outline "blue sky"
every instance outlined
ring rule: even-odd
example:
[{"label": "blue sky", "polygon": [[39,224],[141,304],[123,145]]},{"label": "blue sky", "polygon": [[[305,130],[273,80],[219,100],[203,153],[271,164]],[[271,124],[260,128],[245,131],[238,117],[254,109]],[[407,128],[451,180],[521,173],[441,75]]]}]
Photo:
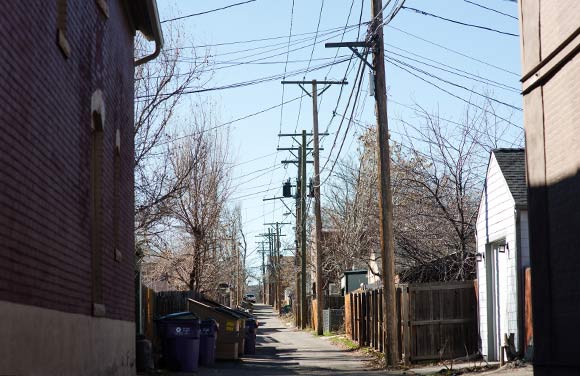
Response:
[{"label": "blue sky", "polygon": [[[345,25],[356,25],[362,10],[362,22],[370,20],[370,0],[325,0],[319,23],[322,0],[295,0],[291,18],[293,0],[258,0],[254,2],[221,11],[171,22],[182,29],[189,41],[186,45],[208,45],[217,69],[208,87],[215,87],[284,74],[286,65],[287,79],[298,80],[324,79],[341,80],[345,75],[347,62],[307,73],[289,74],[294,71],[326,65],[334,61],[347,60],[351,54],[347,49],[324,49],[324,41],[340,41]],[[522,101],[519,92],[520,61],[519,38],[486,30],[476,29],[402,9],[385,29],[385,44],[390,56],[420,68],[443,79],[492,96],[497,100],[522,108]],[[264,222],[293,221],[293,217],[283,217],[286,210],[279,201],[262,202],[263,197],[281,196],[281,184],[287,177],[296,177],[296,169],[292,164],[285,168],[279,161],[293,158],[288,152],[276,152],[276,148],[292,146],[292,139],[276,137],[280,131],[285,133],[312,129],[312,104],[309,96],[230,125],[231,147],[234,162],[232,198],[242,207],[244,226],[250,245],[250,266],[255,267],[261,262],[253,244],[256,235],[265,231]],[[405,125],[398,118],[412,121],[416,115],[403,105],[416,103],[430,110],[437,109],[444,118],[460,120],[465,103],[387,62],[386,68],[389,102],[390,127],[395,141]],[[294,85],[283,88],[279,79],[258,84],[200,94],[200,99],[216,102],[218,110],[217,124],[231,121],[299,97],[302,90]],[[404,5],[453,20],[479,25],[514,34],[519,34],[519,25],[516,19],[478,7],[465,0],[407,0]],[[331,158],[328,167],[321,175],[324,180],[337,153],[337,148],[331,149],[340,120],[336,115],[331,123],[340,88],[336,85],[324,93],[319,103],[320,131],[328,130],[330,136],[323,140],[322,163]],[[187,0],[158,0],[161,20],[217,8],[238,2],[234,0],[195,1]],[[374,124],[374,99],[363,91],[358,103],[357,119],[364,123]],[[517,3],[505,0],[470,0],[510,15],[517,17]],[[449,70],[440,63],[501,84],[502,88],[490,86],[409,59],[414,59]],[[361,130],[352,125],[340,157],[356,153],[356,139]],[[434,78],[428,78],[446,90],[460,97],[478,99],[477,95]],[[358,60],[353,59],[350,66],[355,68],[345,77],[351,84],[344,88],[338,112],[342,112],[354,81]],[[502,116],[507,117],[516,125],[522,126],[521,111],[498,104],[496,108]],[[505,136],[506,146],[522,145],[522,130],[514,126]],[[343,41],[357,40],[358,27],[348,27]],[[218,44],[276,37],[278,39],[223,45]],[[285,226],[286,240],[292,241],[292,226]],[[287,53],[291,22],[293,36]],[[360,28],[361,40],[366,32],[366,24]],[[368,73],[361,88],[368,89]],[[232,66],[232,60],[248,63]],[[317,34],[316,45],[311,47]]]}]

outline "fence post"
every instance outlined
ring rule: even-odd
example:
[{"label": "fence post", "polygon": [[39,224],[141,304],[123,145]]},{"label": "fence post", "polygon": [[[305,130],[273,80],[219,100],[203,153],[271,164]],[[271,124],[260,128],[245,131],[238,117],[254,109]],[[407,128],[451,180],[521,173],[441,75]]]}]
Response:
[{"label": "fence post", "polygon": [[375,300],[375,290],[371,290],[370,293],[370,346],[374,348],[375,348],[376,342],[374,326],[376,318],[375,315],[375,306],[374,308]]},{"label": "fence post", "polygon": [[[401,309],[402,307],[401,302],[402,294],[402,290],[401,286],[397,286],[395,296],[396,311],[397,325],[397,334],[396,332],[397,337],[398,353],[402,358],[402,352],[403,348],[402,343],[402,314]],[[402,359],[400,357],[399,361]]]},{"label": "fence post", "polygon": [[353,340],[357,342],[358,344],[359,338],[359,330],[358,326],[359,316],[359,312],[358,297],[356,293],[352,293],[353,303],[354,307],[353,312]]},{"label": "fence post", "polygon": [[[379,317],[379,350],[381,353],[384,352],[385,340],[385,333],[383,325],[384,316],[383,307],[382,303],[378,305]],[[379,302],[383,302],[383,288],[379,289],[378,294]]]},{"label": "fence post", "polygon": [[403,361],[405,365],[409,365],[411,361],[411,330],[410,323],[411,319],[410,314],[410,301],[409,288],[407,285],[403,285],[401,292],[401,314],[403,333],[402,332],[403,346]]}]

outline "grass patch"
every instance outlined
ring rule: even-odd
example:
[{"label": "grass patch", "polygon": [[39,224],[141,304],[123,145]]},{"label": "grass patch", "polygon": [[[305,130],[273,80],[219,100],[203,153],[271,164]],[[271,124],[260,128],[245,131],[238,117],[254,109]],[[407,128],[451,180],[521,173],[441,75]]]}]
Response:
[{"label": "grass patch", "polygon": [[339,336],[334,336],[329,340],[333,343],[349,350],[355,350],[359,348],[358,344],[345,336],[337,335]]}]

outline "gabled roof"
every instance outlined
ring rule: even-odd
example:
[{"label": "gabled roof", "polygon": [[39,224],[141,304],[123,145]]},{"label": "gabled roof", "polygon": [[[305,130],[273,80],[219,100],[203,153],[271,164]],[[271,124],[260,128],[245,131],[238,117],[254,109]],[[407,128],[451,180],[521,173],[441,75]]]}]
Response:
[{"label": "gabled roof", "polygon": [[525,149],[505,149],[496,149],[491,152],[495,155],[495,157],[508,186],[516,205],[522,207],[527,207],[527,190],[525,166]]}]

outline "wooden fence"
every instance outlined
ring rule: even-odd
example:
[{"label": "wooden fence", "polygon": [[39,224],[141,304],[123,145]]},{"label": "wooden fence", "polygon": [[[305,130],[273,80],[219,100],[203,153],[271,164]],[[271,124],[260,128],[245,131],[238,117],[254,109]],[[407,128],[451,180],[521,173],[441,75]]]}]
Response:
[{"label": "wooden fence", "polygon": [[[428,360],[450,359],[478,353],[477,305],[474,282],[460,282],[399,285],[396,291],[396,305],[399,351],[405,362]],[[383,351],[384,341],[382,306],[382,288],[373,290],[357,290],[345,296],[345,330],[348,336],[362,346],[372,347],[379,351]]]},{"label": "wooden fence", "polygon": [[[328,309],[343,309],[345,306],[345,300],[343,296],[326,295],[324,298],[324,303],[323,310]],[[318,321],[316,316],[318,301],[317,299],[311,299],[311,303],[309,305],[309,319],[308,324],[313,330],[317,330],[318,326]]]},{"label": "wooden fence", "polygon": [[179,312],[188,311],[187,299],[201,297],[190,291],[178,291],[156,292],[144,286],[142,288],[142,315],[144,336],[153,341],[155,337],[155,320],[162,316],[172,313]]}]

